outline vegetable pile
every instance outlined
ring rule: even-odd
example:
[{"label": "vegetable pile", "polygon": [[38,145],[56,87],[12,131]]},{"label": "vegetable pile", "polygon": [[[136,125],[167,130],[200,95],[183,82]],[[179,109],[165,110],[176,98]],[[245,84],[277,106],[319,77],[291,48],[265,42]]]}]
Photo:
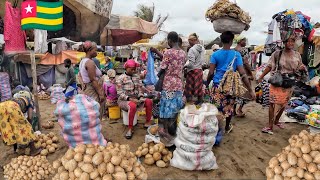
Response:
[{"label": "vegetable pile", "polygon": [[212,22],[215,20],[225,17],[227,17],[239,20],[240,21],[245,24],[249,25],[251,21],[251,18],[248,13],[242,10],[237,4],[233,3],[228,0],[218,0],[207,10],[206,14],[206,18],[207,20]]},{"label": "vegetable pile", "polygon": [[19,157],[12,159],[10,163],[4,166],[4,178],[7,179],[11,180],[32,179],[37,179],[39,180],[44,179],[48,179],[51,174],[54,174],[54,170],[48,161],[45,156],[38,156],[34,157],[30,156],[19,156]]},{"label": "vegetable pile", "polygon": [[58,143],[59,140],[57,136],[52,132],[48,133],[50,134],[44,134],[36,135],[35,146],[37,148],[43,148],[42,152],[41,150],[41,155],[46,156],[49,154],[53,153],[57,150],[58,146],[56,143]]},{"label": "vegetable pile", "polygon": [[304,179],[309,180],[320,179],[320,134],[312,135],[305,130],[296,135],[293,135],[289,140],[290,145],[284,148],[281,153],[272,158],[269,163],[269,167],[266,168],[267,179],[273,179],[277,180],[288,179]]},{"label": "vegetable pile", "polygon": [[310,112],[306,117],[306,122],[310,125],[315,127],[320,128],[320,112],[316,111],[312,111],[314,112]]},{"label": "vegetable pile", "polygon": [[72,180],[76,179],[85,180],[93,179],[112,180],[112,179],[119,180],[125,179],[131,180],[138,179],[143,180],[147,180],[147,174],[144,167],[138,162],[135,156],[130,150],[129,145],[121,145],[117,143],[111,143],[109,142],[107,147],[92,145],[79,145],[73,149],[69,149],[62,158],[53,162],[53,167],[59,172],[54,176],[53,180]]},{"label": "vegetable pile", "polygon": [[172,158],[173,155],[172,152],[167,149],[166,149],[164,144],[155,144],[152,142],[148,144],[147,143],[143,143],[138,149],[135,153],[138,158],[143,157],[144,157],[144,164],[151,165],[156,164],[158,168],[159,167],[162,168],[170,166],[169,165],[169,163]]},{"label": "vegetable pile", "polygon": [[39,99],[42,100],[49,100],[50,98],[50,96],[45,93],[42,93],[38,95]]}]

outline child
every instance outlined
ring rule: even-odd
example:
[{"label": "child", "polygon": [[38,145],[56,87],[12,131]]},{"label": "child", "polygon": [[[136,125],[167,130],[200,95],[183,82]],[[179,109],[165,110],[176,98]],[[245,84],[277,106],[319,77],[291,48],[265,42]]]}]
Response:
[{"label": "child", "polygon": [[105,93],[107,98],[107,102],[106,103],[107,107],[117,106],[117,93],[115,81],[116,73],[116,71],[112,69],[110,69],[107,71],[107,75],[109,79],[108,81],[104,82],[103,87]]}]

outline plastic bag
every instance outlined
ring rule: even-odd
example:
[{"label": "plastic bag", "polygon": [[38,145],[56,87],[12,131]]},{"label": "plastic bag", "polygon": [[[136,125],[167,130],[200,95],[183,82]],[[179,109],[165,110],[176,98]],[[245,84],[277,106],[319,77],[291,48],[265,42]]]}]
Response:
[{"label": "plastic bag", "polygon": [[153,55],[151,51],[149,51],[148,55],[147,70],[146,79],[145,77],[144,84],[147,85],[155,85],[157,82],[157,78],[155,74],[154,67],[154,59]]}]

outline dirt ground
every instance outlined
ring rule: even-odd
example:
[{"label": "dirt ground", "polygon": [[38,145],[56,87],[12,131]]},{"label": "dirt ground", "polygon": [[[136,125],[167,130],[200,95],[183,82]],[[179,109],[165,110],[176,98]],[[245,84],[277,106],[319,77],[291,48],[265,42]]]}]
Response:
[{"label": "dirt ground", "polygon": [[[267,124],[267,109],[263,109],[255,103],[246,105],[245,110],[247,117],[242,119],[236,118],[233,120],[234,128],[232,132],[224,137],[220,147],[214,147],[213,151],[216,157],[219,168],[218,170],[198,172],[199,171],[185,171],[171,167],[162,169],[152,166],[145,166],[147,170],[149,179],[237,179],[265,179],[265,169],[271,157],[280,152],[282,148],[288,144],[288,140],[291,135],[299,133],[302,129],[307,129],[307,126],[296,124],[286,124],[286,129],[282,130],[275,128],[274,135],[262,134],[260,130]],[[143,143],[146,130],[142,128],[142,120],[135,129],[135,133],[131,141],[124,138],[125,130],[121,120],[118,121],[103,121],[103,133],[107,138],[111,138],[113,142],[117,142],[123,144],[129,144],[133,153]],[[13,158],[17,156],[13,152],[13,147],[5,146],[1,140],[0,145],[1,152],[0,155],[0,180],[3,176],[3,166],[9,162]],[[56,106],[47,101],[40,101],[41,115],[42,121],[51,120],[55,119],[53,112]],[[51,163],[64,155],[68,148],[60,135],[59,148],[54,154],[52,154],[47,157]],[[57,122],[53,130],[43,130],[43,134],[51,131],[60,134],[60,128]]]}]

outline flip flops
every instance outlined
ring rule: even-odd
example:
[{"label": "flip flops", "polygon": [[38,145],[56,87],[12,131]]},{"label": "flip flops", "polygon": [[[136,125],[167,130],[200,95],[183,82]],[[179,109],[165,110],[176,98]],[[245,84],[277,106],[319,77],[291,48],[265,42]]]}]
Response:
[{"label": "flip flops", "polygon": [[283,123],[277,123],[279,124],[274,124],[281,129],[285,129],[285,127]]},{"label": "flip flops", "polygon": [[230,123],[229,128],[228,130],[225,130],[225,133],[228,134],[233,130],[233,125],[231,124]]},{"label": "flip flops", "polygon": [[263,133],[267,133],[268,134],[273,135],[273,133],[272,129],[268,127],[264,127],[262,130]]}]

